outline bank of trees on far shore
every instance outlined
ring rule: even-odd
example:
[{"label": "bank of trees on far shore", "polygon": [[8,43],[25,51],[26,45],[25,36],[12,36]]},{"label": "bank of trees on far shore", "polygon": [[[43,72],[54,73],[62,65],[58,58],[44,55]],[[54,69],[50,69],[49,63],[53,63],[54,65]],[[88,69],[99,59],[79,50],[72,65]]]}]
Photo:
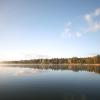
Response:
[{"label": "bank of trees on far shore", "polygon": [[98,56],[90,57],[86,57],[80,58],[76,57],[68,58],[59,58],[45,59],[35,59],[27,60],[13,61],[5,61],[2,63],[8,63],[21,64],[100,64],[100,55],[96,55]]}]

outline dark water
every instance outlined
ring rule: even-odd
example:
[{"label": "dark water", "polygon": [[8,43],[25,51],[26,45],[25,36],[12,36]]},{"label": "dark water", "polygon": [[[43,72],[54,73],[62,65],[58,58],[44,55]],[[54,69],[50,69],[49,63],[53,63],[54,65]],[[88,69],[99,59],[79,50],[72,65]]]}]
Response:
[{"label": "dark water", "polygon": [[0,100],[100,100],[100,66],[60,66],[43,66],[21,65],[9,65],[3,66],[5,65],[0,65]]}]

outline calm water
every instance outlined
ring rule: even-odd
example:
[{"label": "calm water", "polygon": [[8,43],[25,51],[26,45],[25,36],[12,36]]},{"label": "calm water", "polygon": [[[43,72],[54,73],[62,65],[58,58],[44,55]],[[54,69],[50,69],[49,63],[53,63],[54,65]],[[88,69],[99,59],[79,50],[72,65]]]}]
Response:
[{"label": "calm water", "polygon": [[98,66],[61,66],[43,66],[21,65],[9,65],[3,66],[5,65],[0,65],[0,100],[100,100],[100,66],[96,67]]}]

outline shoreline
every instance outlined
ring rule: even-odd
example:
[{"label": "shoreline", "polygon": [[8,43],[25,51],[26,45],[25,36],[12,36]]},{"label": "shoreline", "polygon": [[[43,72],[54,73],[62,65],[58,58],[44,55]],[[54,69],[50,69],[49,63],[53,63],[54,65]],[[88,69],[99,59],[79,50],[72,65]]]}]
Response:
[{"label": "shoreline", "polygon": [[3,63],[0,63],[0,65],[41,65],[39,66],[43,65],[41,66],[52,65],[50,66],[56,65],[61,66],[62,65],[66,66],[64,65],[69,66],[81,66],[79,65],[83,66],[81,65],[86,66],[100,66],[100,64],[23,64],[22,63],[20,64],[21,63],[17,64],[10,63],[12,64],[7,63],[9,64],[5,63],[7,64]]}]

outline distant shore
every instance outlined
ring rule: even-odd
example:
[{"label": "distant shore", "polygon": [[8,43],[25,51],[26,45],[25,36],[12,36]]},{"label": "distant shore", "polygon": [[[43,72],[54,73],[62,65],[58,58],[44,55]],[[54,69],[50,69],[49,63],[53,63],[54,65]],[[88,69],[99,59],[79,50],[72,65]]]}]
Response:
[{"label": "distant shore", "polygon": [[25,60],[11,61],[1,61],[0,63],[4,65],[4,64],[7,65],[43,65],[41,66],[46,65],[51,65],[49,66],[53,65],[62,66],[60,65],[69,66],[83,66],[81,65],[86,66],[100,66],[100,55],[96,55],[98,56],[88,57],[83,57],[77,58],[79,57],[65,58],[56,58],[46,59],[48,58],[42,59],[33,59]]},{"label": "distant shore", "polygon": [[64,65],[69,66],[81,66],[79,65],[88,66],[100,66],[100,64],[24,64],[20,63],[16,64],[12,63],[0,63],[0,65],[41,65],[39,66],[43,65],[41,66],[45,65],[43,66],[50,65],[58,65],[59,66],[63,65],[66,66]]}]

